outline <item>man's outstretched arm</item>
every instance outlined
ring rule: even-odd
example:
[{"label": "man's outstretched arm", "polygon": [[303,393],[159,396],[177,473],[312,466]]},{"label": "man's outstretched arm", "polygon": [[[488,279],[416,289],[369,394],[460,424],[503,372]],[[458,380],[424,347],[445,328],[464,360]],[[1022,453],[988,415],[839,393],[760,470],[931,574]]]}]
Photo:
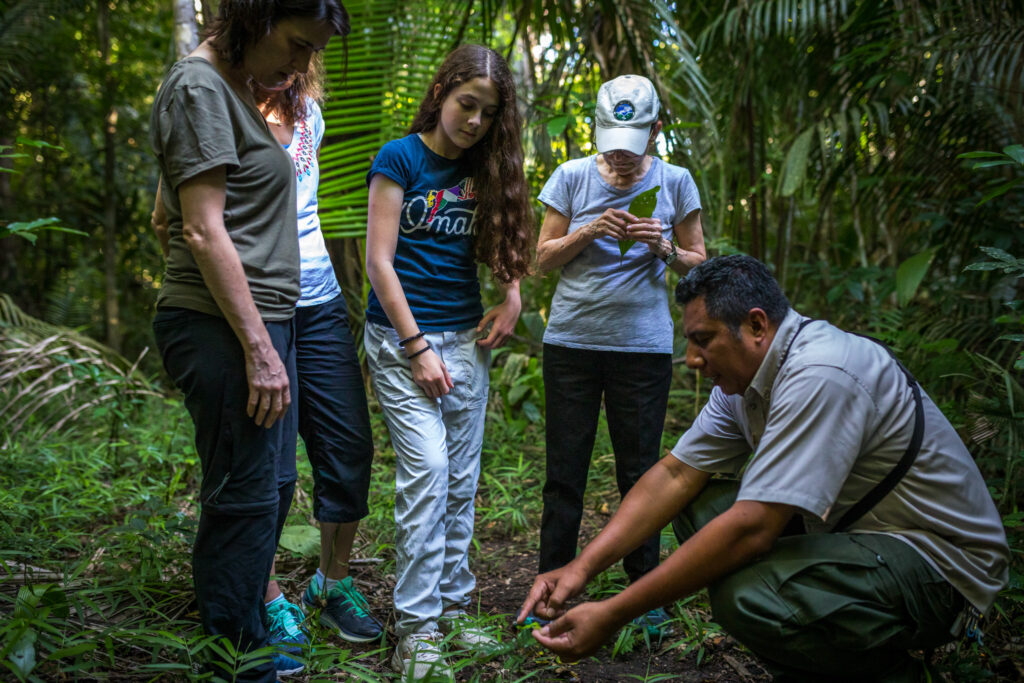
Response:
[{"label": "man's outstretched arm", "polygon": [[619,628],[635,617],[649,610],[690,594],[741,567],[770,550],[795,510],[791,506],[753,501],[738,501],[728,510],[711,521],[680,547],[663,563],[617,595],[604,601],[579,605],[533,635],[537,640],[567,661],[573,661],[593,652]]},{"label": "man's outstretched arm", "polygon": [[710,475],[685,464],[670,454],[658,462],[632,487],[607,525],[593,541],[587,545],[575,560],[566,566],[538,576],[520,611],[520,624],[531,612],[546,619],[552,619],[563,614],[565,601],[578,594],[592,577],[640,545],[643,540],[660,531],[701,491]]}]

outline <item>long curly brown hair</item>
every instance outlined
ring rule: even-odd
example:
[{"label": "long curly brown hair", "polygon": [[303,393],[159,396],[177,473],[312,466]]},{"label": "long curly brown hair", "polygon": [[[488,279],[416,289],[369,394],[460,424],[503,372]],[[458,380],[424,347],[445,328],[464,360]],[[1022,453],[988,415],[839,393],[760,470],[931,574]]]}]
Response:
[{"label": "long curly brown hair", "polygon": [[515,85],[507,63],[497,52],[479,45],[465,44],[452,51],[439,68],[431,83],[409,130],[410,134],[428,132],[438,125],[441,106],[451,91],[460,85],[479,77],[487,78],[493,82],[499,96],[499,105],[493,122],[485,136],[463,154],[473,170],[473,182],[477,198],[474,238],[474,255],[476,260],[488,266],[497,280],[505,284],[521,279],[529,273],[534,239],[534,216],[530,206],[529,191],[523,168],[524,158],[521,141],[522,122],[517,106]]}]

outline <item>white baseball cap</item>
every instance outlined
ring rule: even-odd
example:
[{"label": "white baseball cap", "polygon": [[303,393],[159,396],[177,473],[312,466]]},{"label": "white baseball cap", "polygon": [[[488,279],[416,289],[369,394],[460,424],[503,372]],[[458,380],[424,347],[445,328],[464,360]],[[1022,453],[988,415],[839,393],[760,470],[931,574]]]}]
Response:
[{"label": "white baseball cap", "polygon": [[621,149],[640,155],[645,154],[652,127],[658,119],[660,101],[651,81],[640,75],[623,75],[601,85],[597,96],[595,140],[599,154]]}]

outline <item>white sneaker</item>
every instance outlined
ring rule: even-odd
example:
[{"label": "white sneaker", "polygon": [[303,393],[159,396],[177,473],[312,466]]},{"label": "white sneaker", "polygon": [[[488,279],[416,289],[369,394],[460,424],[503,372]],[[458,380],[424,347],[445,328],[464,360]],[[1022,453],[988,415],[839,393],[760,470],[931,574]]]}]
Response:
[{"label": "white sneaker", "polygon": [[438,632],[417,632],[401,637],[391,660],[392,669],[403,676],[402,681],[441,680],[450,681],[453,677],[452,671],[445,660],[439,646],[444,636]]},{"label": "white sneaker", "polygon": [[466,648],[487,650],[498,645],[498,641],[482,628],[474,624],[472,619],[465,610],[451,610],[445,612],[438,621],[438,629],[446,635],[453,634],[451,640]]}]

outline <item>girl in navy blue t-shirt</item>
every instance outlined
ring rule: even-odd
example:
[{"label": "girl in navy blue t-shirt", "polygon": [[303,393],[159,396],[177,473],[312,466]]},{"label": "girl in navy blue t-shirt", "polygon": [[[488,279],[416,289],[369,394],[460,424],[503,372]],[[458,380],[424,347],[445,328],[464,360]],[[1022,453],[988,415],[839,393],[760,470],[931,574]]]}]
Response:
[{"label": "girl in navy blue t-shirt", "polygon": [[[476,581],[468,566],[487,395],[490,352],[509,338],[520,314],[519,280],[528,272],[533,220],[525,178],[514,84],[506,62],[494,50],[466,44],[453,51],[438,70],[407,136],[384,145],[368,173],[369,197],[366,266],[371,285],[364,342],[373,384],[388,424],[397,459],[395,516],[397,528],[396,632],[400,639],[391,664],[398,672],[418,678],[450,671],[437,647],[442,632],[455,632],[460,644],[478,646],[491,641],[484,632],[466,627],[466,611]],[[476,262],[485,263],[506,292],[505,300],[484,315]]]}]

